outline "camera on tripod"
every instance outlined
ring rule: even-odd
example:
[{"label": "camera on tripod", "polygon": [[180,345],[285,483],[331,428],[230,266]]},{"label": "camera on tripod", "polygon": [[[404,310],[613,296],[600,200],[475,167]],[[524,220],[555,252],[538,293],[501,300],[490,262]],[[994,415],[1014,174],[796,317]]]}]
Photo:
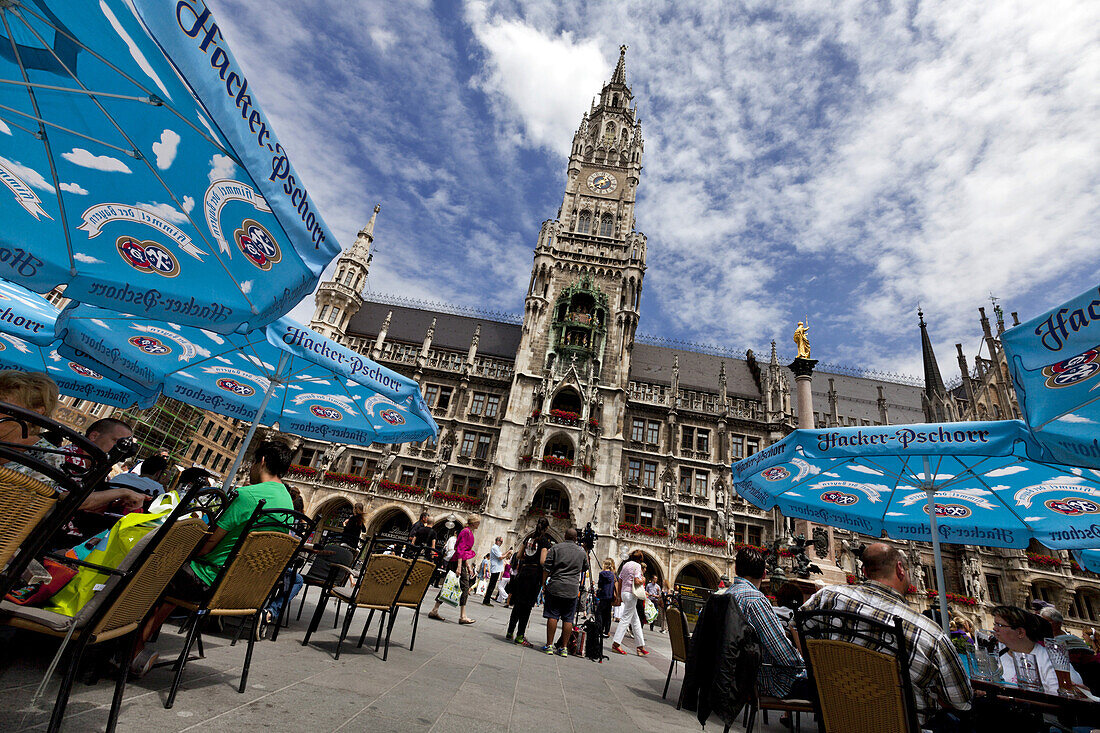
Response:
[{"label": "camera on tripod", "polygon": [[595,544],[599,537],[597,532],[592,527],[591,522],[587,522],[585,529],[577,528],[578,543],[588,552],[592,552]]}]

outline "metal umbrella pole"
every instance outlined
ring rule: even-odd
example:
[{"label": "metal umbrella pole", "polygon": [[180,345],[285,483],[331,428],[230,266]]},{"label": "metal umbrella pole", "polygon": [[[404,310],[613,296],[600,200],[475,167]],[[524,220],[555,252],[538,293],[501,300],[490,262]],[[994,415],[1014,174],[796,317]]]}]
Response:
[{"label": "metal umbrella pole", "polygon": [[243,440],[239,451],[236,456],[232,465],[226,476],[223,486],[223,490],[228,491],[233,480],[237,473],[270,399],[274,392],[276,385],[282,382],[285,367],[289,360],[290,354],[284,351],[280,356],[274,377],[269,380],[269,384],[261,403],[251,424]]},{"label": "metal umbrella pole", "polygon": [[938,593],[941,617],[941,625],[945,634],[949,633],[947,604],[940,541],[938,535],[934,496],[935,492],[934,481],[930,468],[930,462],[927,456],[923,456],[923,463],[925,478],[925,489],[927,496],[927,505],[930,522]]}]

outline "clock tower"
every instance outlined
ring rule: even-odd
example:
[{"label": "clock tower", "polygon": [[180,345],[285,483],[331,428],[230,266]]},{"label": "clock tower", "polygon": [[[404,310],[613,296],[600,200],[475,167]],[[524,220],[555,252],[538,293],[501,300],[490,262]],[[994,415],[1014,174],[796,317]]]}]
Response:
[{"label": "clock tower", "polygon": [[566,173],[564,196],[557,218],[544,221],[537,240],[515,367],[516,372],[496,455],[488,515],[500,517],[500,534],[518,531],[514,516],[520,516],[520,530],[528,518],[552,513],[561,523],[606,528],[613,517],[622,458],[623,426],[630,365],[645,270],[646,237],[635,229],[635,204],[644,146],[635,103],[626,78],[624,47],[611,78],[583,117],[572,142]]}]

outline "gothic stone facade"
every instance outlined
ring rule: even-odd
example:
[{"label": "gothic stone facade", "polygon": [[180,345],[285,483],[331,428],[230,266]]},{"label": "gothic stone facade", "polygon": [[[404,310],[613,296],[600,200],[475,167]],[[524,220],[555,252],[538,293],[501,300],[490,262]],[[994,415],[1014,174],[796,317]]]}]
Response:
[{"label": "gothic stone facade", "polygon": [[[541,225],[521,321],[517,322],[363,298],[361,290],[369,267],[377,212],[337,263],[335,276],[319,288],[311,327],[418,381],[441,429],[439,441],[397,446],[347,447],[294,438],[297,466],[288,480],[302,491],[309,511],[335,529],[355,502],[367,505],[370,533],[407,526],[423,510],[456,527],[475,511],[484,518],[478,540],[483,552],[496,534],[512,546],[544,515],[559,538],[567,527],[591,525],[600,535],[594,555],[619,559],[636,546],[645,552],[650,571],[669,583],[716,587],[721,576],[731,576],[735,543],[767,544],[784,525],[782,517],[757,509],[730,492],[730,464],[785,436],[798,422],[790,391],[793,377],[772,348],[768,360],[724,356],[636,341],[648,243],[634,223],[644,144],[621,56],[614,74],[580,124],[571,147],[560,214]],[[819,426],[906,423],[924,421],[928,397],[920,386],[822,371],[813,376],[815,421]],[[978,613],[993,600],[1019,601],[1054,584],[1034,579],[1051,574],[1029,567],[1023,554],[959,548],[948,552],[948,591],[982,597]],[[832,581],[857,568],[851,548],[868,539],[837,532],[817,560]],[[911,543],[905,547],[918,567],[930,565],[930,551]],[[1070,576],[1060,569],[1058,585]]]}]

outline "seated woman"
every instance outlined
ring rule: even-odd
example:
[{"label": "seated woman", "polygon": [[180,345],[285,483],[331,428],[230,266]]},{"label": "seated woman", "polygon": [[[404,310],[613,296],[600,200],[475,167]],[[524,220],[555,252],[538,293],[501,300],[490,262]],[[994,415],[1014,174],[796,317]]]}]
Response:
[{"label": "seated woman", "polygon": [[[59,395],[58,387],[49,376],[43,373],[6,370],[0,372],[0,402],[6,402],[50,418],[58,405]],[[35,457],[59,468],[65,458],[61,454],[47,451],[55,451],[57,447],[40,437],[40,427],[36,425],[25,425],[14,419],[7,419],[0,423],[0,442],[12,445],[21,445],[30,448],[41,448],[45,450],[35,452]],[[12,463],[7,459],[0,456],[0,464],[52,486],[55,482],[29,466]],[[0,412],[0,418],[8,417]]]},{"label": "seated woman", "polygon": [[[1007,652],[1014,652],[1035,655],[1044,692],[1057,695],[1059,686],[1056,674],[1049,655],[1044,645],[1038,616],[1018,607],[1006,606],[998,606],[993,609],[994,626],[993,624],[994,637],[1006,648],[1001,652],[1002,658],[1003,677],[1007,683],[1017,683],[1017,669]],[[1071,667],[1070,676],[1073,684],[1084,687],[1081,676]]]}]

